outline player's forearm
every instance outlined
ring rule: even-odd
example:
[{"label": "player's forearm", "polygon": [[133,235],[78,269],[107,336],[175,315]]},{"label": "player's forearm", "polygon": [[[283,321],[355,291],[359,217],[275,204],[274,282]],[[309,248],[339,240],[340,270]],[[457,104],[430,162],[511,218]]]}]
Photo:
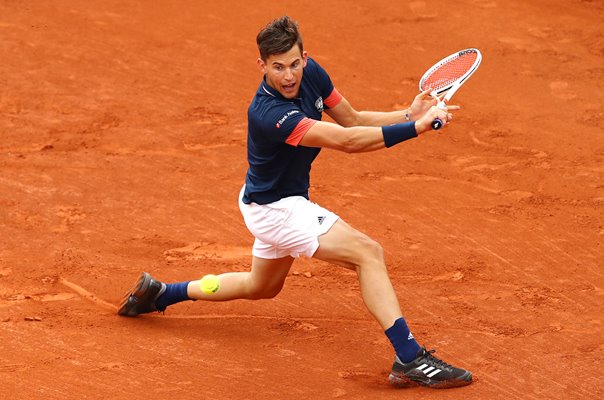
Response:
[{"label": "player's forearm", "polygon": [[370,152],[385,148],[384,138],[381,127],[369,126],[356,126],[358,127],[344,128],[347,132],[347,140],[343,141],[339,150],[350,153]]},{"label": "player's forearm", "polygon": [[349,134],[349,139],[347,144],[342,150],[352,153],[366,152],[378,150],[386,147],[390,147],[407,140],[414,138],[418,136],[417,123],[409,121],[409,122],[385,125],[381,127],[361,127],[345,128]]},{"label": "player's forearm", "polygon": [[[331,109],[326,110],[327,114],[332,118],[340,125],[344,127],[367,126],[372,126],[376,127],[404,122],[408,120],[407,115],[409,109],[397,111],[384,112],[374,111],[358,111],[354,109],[346,99],[343,99],[338,105]],[[408,116],[412,119],[412,116]]]},{"label": "player's forearm", "polygon": [[416,137],[419,131],[416,131],[415,123],[411,122],[400,124],[390,124],[383,127],[371,127],[357,126],[346,128],[339,125],[326,122],[319,121],[312,126],[300,141],[300,145],[311,147],[325,147],[349,153],[357,153],[374,151],[392,146],[403,141]]},{"label": "player's forearm", "polygon": [[318,121],[311,127],[301,140],[299,144],[307,147],[320,147],[329,148],[344,152],[351,153],[374,151],[385,147],[381,127],[371,127],[355,126],[346,128],[336,124],[322,121]]},{"label": "player's forearm", "polygon": [[405,110],[387,112],[365,111],[358,112],[357,125],[362,126],[381,126],[394,124],[403,122],[408,121],[410,117],[408,108]]}]

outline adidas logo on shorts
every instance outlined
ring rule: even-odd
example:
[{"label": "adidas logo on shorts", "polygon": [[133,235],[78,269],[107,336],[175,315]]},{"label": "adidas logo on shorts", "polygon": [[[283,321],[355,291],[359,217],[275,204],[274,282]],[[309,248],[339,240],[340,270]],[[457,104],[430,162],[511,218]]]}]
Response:
[{"label": "adidas logo on shorts", "polygon": [[319,225],[323,225],[322,224],[326,218],[325,216],[318,216],[317,219],[318,217],[318,221]]}]

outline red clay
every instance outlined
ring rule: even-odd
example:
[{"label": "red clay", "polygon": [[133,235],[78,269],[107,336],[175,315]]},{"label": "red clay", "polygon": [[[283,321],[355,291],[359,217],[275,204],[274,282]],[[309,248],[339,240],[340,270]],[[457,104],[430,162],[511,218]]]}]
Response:
[{"label": "red clay", "polygon": [[[465,0],[453,9],[450,2],[337,1],[317,6],[309,2],[161,2],[4,1],[0,11],[0,399],[121,399],[143,395],[147,398],[278,399],[372,398],[561,399],[602,398],[604,279],[604,216],[603,31],[604,10],[600,1],[525,1]],[[474,371],[476,383],[450,392],[416,388],[395,390],[386,383],[393,353],[385,336],[363,305],[353,273],[308,259],[296,261],[282,293],[275,300],[216,304],[192,302],[171,307],[167,313],[131,319],[115,316],[115,305],[143,269],[166,281],[188,280],[209,273],[248,269],[252,240],[238,212],[236,199],[245,174],[246,108],[261,78],[255,66],[255,34],[267,21],[286,12],[300,22],[306,48],[330,73],[338,90],[358,109],[389,110],[406,106],[417,92],[418,78],[437,59],[468,46],[483,51],[483,65],[453,99],[463,107],[443,134],[430,134],[392,149],[370,154],[350,155],[324,150],[313,168],[313,198],[380,242],[386,250],[391,276],[414,334],[444,359]]]}]

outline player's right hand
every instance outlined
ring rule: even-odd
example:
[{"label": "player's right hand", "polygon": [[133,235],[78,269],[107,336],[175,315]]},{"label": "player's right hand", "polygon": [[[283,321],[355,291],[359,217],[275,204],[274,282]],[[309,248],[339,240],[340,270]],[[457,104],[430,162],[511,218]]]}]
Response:
[{"label": "player's right hand", "polygon": [[456,106],[450,106],[451,108],[444,109],[436,106],[432,106],[419,120],[416,120],[415,125],[416,132],[418,135],[427,131],[432,130],[431,122],[438,118],[444,122],[444,125],[446,125],[451,121],[453,116],[450,111],[454,107],[459,108]]}]

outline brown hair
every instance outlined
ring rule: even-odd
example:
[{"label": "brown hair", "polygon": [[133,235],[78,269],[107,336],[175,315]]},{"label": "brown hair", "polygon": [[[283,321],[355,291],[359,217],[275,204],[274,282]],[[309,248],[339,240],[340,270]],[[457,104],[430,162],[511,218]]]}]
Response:
[{"label": "brown hair", "polygon": [[284,53],[290,50],[296,43],[302,53],[303,49],[303,44],[301,35],[298,29],[298,24],[287,15],[274,20],[267,24],[258,34],[256,39],[261,59],[265,62],[269,56]]}]

